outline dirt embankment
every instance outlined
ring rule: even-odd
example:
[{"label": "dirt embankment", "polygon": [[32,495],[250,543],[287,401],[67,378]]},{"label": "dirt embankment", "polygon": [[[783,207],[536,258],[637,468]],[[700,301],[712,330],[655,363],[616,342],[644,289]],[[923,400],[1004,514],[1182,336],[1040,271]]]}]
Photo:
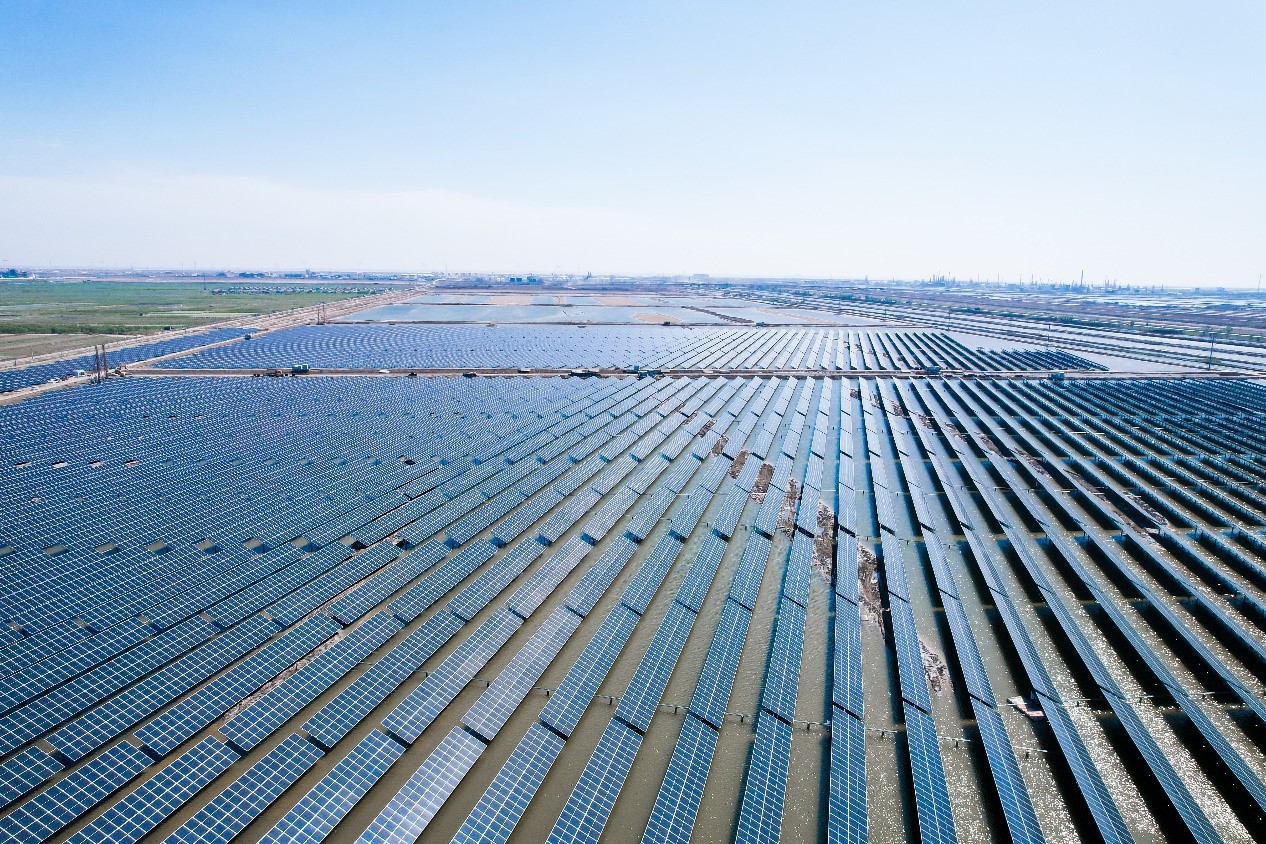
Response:
[{"label": "dirt embankment", "polygon": [[763,503],[774,469],[774,465],[765,460],[761,465],[756,477],[750,497],[759,503]]},{"label": "dirt embankment", "polygon": [[835,531],[836,513],[823,501],[819,500],[816,520],[817,530],[814,540],[814,551],[812,561],[813,570],[817,572],[825,581],[828,585],[833,583],[836,538]]},{"label": "dirt embankment", "polygon": [[863,545],[858,546],[858,567],[860,607],[863,621],[882,626],[882,609],[878,577],[878,559],[871,550]]},{"label": "dirt embankment", "polygon": [[793,478],[788,480],[788,485],[776,524],[778,529],[789,537],[793,534],[795,528],[796,514],[801,492],[799,483]]},{"label": "dirt embankment", "polygon": [[922,661],[929,688],[932,693],[939,696],[952,687],[952,681],[946,661],[939,653],[932,649],[924,642],[920,641]]}]

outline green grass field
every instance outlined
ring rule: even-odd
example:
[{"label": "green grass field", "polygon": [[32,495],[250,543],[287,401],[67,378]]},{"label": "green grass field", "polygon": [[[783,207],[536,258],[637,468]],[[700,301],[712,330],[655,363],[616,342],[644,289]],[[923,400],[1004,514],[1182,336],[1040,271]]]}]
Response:
[{"label": "green grass field", "polygon": [[[146,334],[167,329],[177,330],[225,320],[258,315],[368,294],[382,290],[365,285],[288,285],[253,283],[232,279],[222,282],[88,282],[66,283],[37,280],[0,280],[0,334],[98,334],[129,335]],[[214,292],[246,287],[270,287],[279,291]]]}]

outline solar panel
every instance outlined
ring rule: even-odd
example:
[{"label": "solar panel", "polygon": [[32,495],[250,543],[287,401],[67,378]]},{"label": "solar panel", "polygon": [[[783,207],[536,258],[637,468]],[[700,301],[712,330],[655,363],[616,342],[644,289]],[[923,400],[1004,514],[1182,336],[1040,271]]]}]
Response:
[{"label": "solar panel", "polygon": [[22,803],[0,820],[0,833],[14,841],[45,841],[134,778],[151,763],[150,758],[130,744],[123,741],[68,775],[40,794]]},{"label": "solar panel", "polygon": [[906,723],[908,751],[912,770],[920,838],[924,842],[957,842],[957,837],[934,723],[931,716],[908,705],[904,707]]},{"label": "solar panel", "polygon": [[735,840],[744,844],[777,843],[780,839],[792,739],[792,728],[789,724],[773,716],[763,714],[757,717],[756,737],[744,785]]},{"label": "solar panel", "polygon": [[565,607],[560,607],[553,612],[480,697],[463,718],[461,722],[490,743],[580,624],[581,618]]},{"label": "solar panel", "polygon": [[690,711],[717,729],[721,727],[745,641],[752,611],[732,600],[727,600],[723,605],[719,622],[703,666],[690,706]]},{"label": "solar panel", "polygon": [[166,840],[174,844],[225,844],[266,809],[321,757],[322,753],[316,746],[296,735],[291,735],[224,789]]},{"label": "solar panel", "polygon": [[615,715],[643,733],[647,730],[694,623],[696,613],[675,601],[669,608],[616,709]]},{"label": "solar panel", "polygon": [[540,720],[563,735],[569,736],[590,704],[594,695],[627,642],[640,618],[638,614],[622,605],[615,605],[541,712]]},{"label": "solar panel", "polygon": [[592,546],[579,537],[573,537],[551,554],[537,570],[507,601],[505,605],[507,609],[523,618],[529,617],[549,596],[591,550]]},{"label": "solar panel", "polygon": [[1010,741],[1001,717],[997,710],[982,703],[975,703],[973,707],[992,776],[1012,840],[1018,844],[1036,844],[1045,840],[1039,826],[1026,784],[1022,776]]},{"label": "solar panel", "polygon": [[625,537],[618,537],[608,547],[601,556],[585,573],[576,585],[568,594],[565,602],[566,606],[581,616],[587,616],[621,571],[638,548],[637,544]]},{"label": "solar panel", "polygon": [[968,692],[988,706],[996,705],[986,671],[978,649],[964,609],[958,599],[947,595],[943,601],[945,615],[950,627],[959,666],[963,673]]},{"label": "solar panel", "polygon": [[62,764],[38,747],[31,747],[0,765],[0,807],[7,806],[52,777],[63,768]]},{"label": "solar panel", "polygon": [[861,620],[859,606],[846,600],[838,600],[836,604],[834,626],[834,653],[832,698],[835,705],[841,707],[858,719],[863,717],[863,678],[861,644]]},{"label": "solar panel", "polygon": [[792,539],[791,548],[783,583],[783,597],[788,598],[803,607],[807,607],[808,602],[809,580],[813,554],[813,537],[797,531]]},{"label": "solar panel", "polygon": [[458,617],[444,610],[432,617],[379,660],[307,721],[302,728],[315,740],[325,747],[332,747],[412,674],[460,629],[462,622]]},{"label": "solar panel", "polygon": [[256,616],[227,631],[194,651],[63,727],[47,738],[50,744],[71,759],[79,759],[127,729],[158,708],[266,641],[276,628],[269,620]]},{"label": "solar panel", "polygon": [[436,813],[476,760],[486,745],[460,728],[454,728],[440,743],[357,840],[361,844],[400,844],[417,840]]},{"label": "solar panel", "polygon": [[750,533],[734,574],[729,593],[730,597],[750,610],[754,609],[763,577],[772,549],[772,544],[769,538],[755,533]]},{"label": "solar panel", "polygon": [[761,701],[762,706],[790,723],[794,720],[802,654],[806,614],[804,608],[785,597],[780,602],[778,616],[775,622],[774,633]]},{"label": "solar panel", "polygon": [[400,559],[392,563],[365,583],[333,602],[328,609],[328,613],[346,625],[351,624],[377,605],[416,578],[445,556],[447,549],[438,543],[426,543]]},{"label": "solar panel", "polygon": [[705,784],[719,737],[715,729],[689,715],[685,718],[667,770],[642,838],[648,844],[688,844],[694,827]]},{"label": "solar panel", "polygon": [[280,637],[172,707],[135,733],[143,744],[160,755],[165,755],[254,691],[341,629],[337,623],[324,614],[317,614]]},{"label": "solar panel", "polygon": [[240,757],[215,737],[207,737],[146,780],[133,792],[120,800],[68,840],[70,844],[130,844],[139,840],[171,815]]},{"label": "solar panel", "polygon": [[931,705],[920,645],[912,610],[909,604],[902,600],[893,600],[890,605],[889,617],[891,624],[898,663],[901,692],[903,698],[926,713],[931,714]]},{"label": "solar panel", "polygon": [[726,548],[726,542],[713,533],[705,539],[699,549],[687,574],[677,592],[676,600],[697,613],[700,609],[709,591]]},{"label": "solar panel", "polygon": [[522,625],[522,619],[502,609],[492,616],[464,641],[408,696],[383,720],[383,726],[390,734],[406,743],[412,743],[448,705]]},{"label": "solar panel", "polygon": [[453,844],[503,844],[509,836],[562,748],[564,740],[554,732],[538,724],[533,724],[494,779],[453,839]]},{"label": "solar panel", "polygon": [[641,735],[620,722],[612,720],[608,725],[583,771],[548,839],[549,844],[581,844],[585,842],[596,842],[604,829],[616,799],[629,773],[641,741]]},{"label": "solar panel", "polygon": [[232,718],[221,727],[221,731],[235,746],[250,750],[366,658],[402,628],[398,621],[385,613],[379,613],[346,635],[339,641]]},{"label": "solar panel", "polygon": [[621,597],[622,603],[640,614],[645,612],[682,549],[682,542],[667,534],[657,544],[627,587]]},{"label": "solar panel", "polygon": [[890,534],[884,533],[881,539],[881,546],[883,554],[883,560],[884,578],[889,594],[900,598],[906,601],[910,600],[902,543]]},{"label": "solar panel", "polygon": [[525,570],[529,565],[543,554],[547,547],[534,538],[528,538],[519,542],[449,602],[448,609],[456,615],[466,620],[472,619]]},{"label": "solar panel", "polygon": [[722,538],[729,539],[733,534],[748,499],[747,493],[742,488],[734,488],[727,494],[716,517],[713,522],[713,528]]},{"label": "solar panel", "polygon": [[864,844],[868,839],[865,751],[865,728],[862,720],[834,707],[832,713],[826,844]]}]

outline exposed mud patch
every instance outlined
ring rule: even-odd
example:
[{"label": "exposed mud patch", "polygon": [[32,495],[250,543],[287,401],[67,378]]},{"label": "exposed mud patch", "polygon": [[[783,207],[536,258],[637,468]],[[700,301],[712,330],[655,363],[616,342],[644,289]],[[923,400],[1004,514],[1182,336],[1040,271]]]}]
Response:
[{"label": "exposed mud patch", "polygon": [[240,701],[228,710],[222,717],[222,723],[226,723],[293,675],[309,664],[317,657],[331,648],[341,640],[347,631],[340,630],[307,654],[307,655],[287,668],[252,694]]},{"label": "exposed mud patch", "polygon": [[929,688],[932,693],[938,696],[953,687],[947,663],[941,654],[931,648],[921,640],[920,642],[922,661]]},{"label": "exposed mud patch", "polygon": [[771,480],[775,467],[767,461],[761,463],[761,465],[756,477],[750,497],[759,502],[763,502]]},{"label": "exposed mud patch", "polygon": [[835,551],[835,512],[823,501],[819,500],[816,522],[817,530],[814,540],[814,549],[812,561],[812,568],[829,584],[833,583]]},{"label": "exposed mud patch", "polygon": [[790,537],[793,533],[795,528],[796,514],[801,492],[800,484],[793,478],[789,480],[783,503],[780,509],[776,525],[778,530]]},{"label": "exposed mud patch", "polygon": [[[731,478],[737,478],[741,472],[750,453],[745,449],[741,449],[732,464],[728,473]],[[727,437],[723,437],[722,442],[726,441]]]},{"label": "exposed mud patch", "polygon": [[858,567],[860,608],[863,621],[882,627],[882,609],[878,577],[878,559],[871,550],[863,545],[858,545]]},{"label": "exposed mud patch", "polygon": [[[728,444],[728,437],[723,435],[717,441],[711,450],[710,454],[715,457],[721,455]],[[736,475],[732,466],[729,473],[734,478]]]}]

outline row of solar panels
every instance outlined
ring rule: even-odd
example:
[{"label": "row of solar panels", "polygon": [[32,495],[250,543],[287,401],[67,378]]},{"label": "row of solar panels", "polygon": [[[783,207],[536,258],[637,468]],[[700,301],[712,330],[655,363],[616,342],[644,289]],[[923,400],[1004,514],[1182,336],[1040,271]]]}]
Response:
[{"label": "row of solar panels", "polygon": [[[918,715],[917,712],[910,712],[908,709],[908,715],[906,715],[906,720],[908,720],[908,729],[914,729],[914,733],[910,742],[912,742],[912,748],[915,743],[915,739],[919,741],[918,747],[923,748],[927,743],[929,732],[927,720],[922,716]],[[766,747],[771,751],[767,755],[771,758],[777,758],[781,753],[782,742],[779,736],[785,733],[785,731],[771,729],[766,732],[771,734],[770,738],[766,739]],[[461,755],[471,748],[471,747],[462,736],[458,736],[452,740],[454,741],[445,746],[446,748],[451,749],[454,757],[466,758]],[[654,572],[662,572],[655,575],[660,580],[666,576],[668,570],[671,566],[671,558],[664,559],[667,557],[667,550],[666,552],[658,556],[658,560],[652,570]],[[614,748],[628,750],[634,744],[632,739],[630,739],[628,735],[619,735],[617,738],[611,739]],[[637,597],[637,599],[630,599],[638,606],[642,606],[644,611],[648,605],[648,599],[644,599],[644,597]],[[666,538],[672,540],[672,542],[665,545],[665,549],[671,549],[673,543],[679,543],[679,546],[676,551],[680,553],[680,544],[675,536],[671,534]],[[809,468],[812,463],[812,458],[808,459],[806,459],[805,476],[804,476],[808,481],[809,473],[813,470]],[[844,779],[844,783],[848,784],[856,781],[856,778],[848,779],[848,772],[844,771],[841,771],[841,775]],[[884,524],[889,524],[891,529],[895,526],[896,520],[895,516],[889,516],[889,521]],[[786,409],[786,403],[780,399],[774,402],[775,407],[780,405]],[[646,596],[647,592],[646,588],[640,588],[636,595],[642,596]],[[885,433],[882,430],[882,423],[876,424],[876,433]],[[777,500],[777,495],[768,495],[766,501]],[[919,759],[927,758],[927,754],[932,752],[920,752]],[[865,428],[866,432],[871,431],[871,424],[866,424]],[[885,547],[885,567],[889,556]],[[900,508],[898,507],[889,507],[889,510],[894,512]],[[920,807],[920,824],[922,824],[922,807]],[[1052,725],[1056,721],[1058,716],[1052,716]],[[762,511],[767,511],[767,506],[762,505],[761,509]],[[909,726],[910,721],[915,721],[913,728]],[[813,443],[817,438],[816,436],[812,439],[810,439],[810,443]],[[793,556],[795,553],[795,543],[793,543]],[[687,602],[694,602],[694,599],[687,599]],[[834,763],[834,755],[833,755],[832,764],[834,770]],[[810,446],[809,451],[812,452],[813,448],[811,444]],[[574,697],[571,704],[575,704],[576,701]],[[432,797],[434,796],[434,792],[428,792]],[[915,758],[912,751],[912,763]],[[999,512],[1001,512],[1001,506],[999,501]],[[748,428],[748,431],[752,431],[755,426],[752,428]],[[933,563],[933,569],[936,568],[936,563]],[[686,606],[686,604],[682,604],[679,600],[679,605]],[[704,449],[704,453],[708,453],[708,449]],[[983,731],[987,729],[982,726],[981,730]],[[912,505],[913,501],[917,501],[919,499],[912,499]],[[760,743],[760,736],[758,736],[758,743]],[[636,610],[629,610],[635,613],[636,615]],[[956,648],[958,648],[958,644],[956,639]],[[585,699],[585,704],[587,704],[587,696]],[[757,828],[752,829],[762,829],[758,825]],[[934,735],[932,735],[933,744],[934,742]],[[687,529],[683,525],[682,530]],[[619,730],[615,730],[615,733],[619,733]],[[915,508],[919,506],[914,503]],[[656,588],[658,585],[658,581],[656,581]],[[905,476],[909,478],[909,473]],[[803,547],[803,542],[801,542],[801,547]],[[894,559],[897,554],[893,554]],[[675,625],[675,630],[679,625]],[[843,732],[847,735],[847,730]],[[881,519],[881,523],[885,520]],[[930,556],[932,552],[928,552]],[[738,582],[738,578],[736,578],[736,582]],[[698,591],[698,587],[696,587],[696,591]],[[960,654],[960,662],[962,658]],[[446,767],[443,771],[447,771]],[[964,673],[967,673],[966,668]],[[922,390],[923,386],[919,388]],[[871,405],[867,405],[869,408]],[[916,427],[915,430],[919,430]],[[775,474],[777,478],[777,473],[775,473]],[[467,750],[463,750],[464,747]],[[937,804],[932,804],[933,806]]]},{"label": "row of solar panels", "polygon": [[[735,387],[727,387],[730,392],[733,392],[734,388]],[[682,445],[686,444],[683,442],[681,442],[681,446]],[[752,395],[749,392],[748,393],[748,395]]]},{"label": "row of solar panels", "polygon": [[[1023,529],[1004,521],[1003,526],[1028,576],[1036,583],[1063,633],[1144,762],[1145,768],[1195,840],[1218,841],[1222,836],[1167,751],[1135,710],[1133,695],[1124,692],[1083,632],[1084,628],[1047,577],[1040,559],[1042,554]],[[1097,580],[1085,551],[1065,534],[1056,514],[1044,518],[1045,506],[1006,461],[993,461],[1029,516],[1046,522],[1046,534],[1077,579],[1080,588],[1089,590],[1134,658],[1143,662],[1166,690],[1224,768],[1231,773],[1248,805],[1260,812],[1264,804],[1262,785],[1252,763],[1245,760],[1204,712],[1138,628],[1112,594]],[[1121,558],[1119,547],[1090,519],[1064,511],[1063,516],[1076,518],[1089,537],[1096,537],[1097,561],[1109,561],[1117,574],[1131,582],[1166,619],[1158,632],[1181,643],[1175,653],[1195,651],[1200,669],[1212,669],[1224,682],[1235,676],[1192,630],[1194,618],[1182,619],[1159,598],[1130,564]],[[1026,452],[1046,457],[1044,448],[1019,432],[1006,432],[989,417],[997,413],[988,398],[964,394],[994,392],[994,387],[937,387],[934,391],[944,394],[959,420],[1002,443],[1013,441]],[[1072,746],[1064,749],[1102,834],[1110,840],[1128,840],[1125,824],[1096,771],[1088,764],[1084,748]],[[1062,745],[1075,745],[1075,732],[1052,683],[1033,654],[1026,661],[1039,698]],[[1005,506],[975,461],[969,461],[979,489],[996,515],[1005,513]],[[1230,687],[1261,723],[1262,703],[1236,680]],[[1067,500],[1043,473],[1030,473],[1049,494],[1045,501]],[[1150,561],[1179,577],[1175,567],[1153,551]],[[1252,637],[1242,630],[1237,634],[1251,652]],[[988,409],[973,421],[973,401]],[[1135,533],[1133,540],[1138,551],[1150,544]],[[1100,505],[1097,515],[1110,523],[1114,518]],[[1020,620],[1006,612],[1008,627]],[[955,408],[955,402],[965,402],[962,413]]]},{"label": "row of solar panels", "polygon": [[379,369],[556,368],[592,367],[626,369],[718,369],[920,370],[929,367],[998,371],[1061,369],[1103,369],[1100,365],[1063,351],[1042,349],[969,349],[953,337],[939,332],[854,331],[832,328],[765,328],[761,329],[597,326],[583,327],[537,326],[407,325],[307,325],[278,331],[164,362],[159,366],[186,369],[231,369],[288,366],[296,361],[323,368]]},{"label": "row of solar panels", "polygon": [[[158,357],[186,351],[214,343],[250,336],[255,329],[223,328],[163,340],[124,347],[107,349],[107,365],[112,368],[122,365],[128,365]],[[0,393],[7,392],[44,383],[52,379],[60,379],[79,370],[95,372],[96,363],[93,355],[82,355],[77,357],[0,372]]]},{"label": "row of solar panels", "polygon": [[[580,446],[616,399],[614,391],[629,386],[612,383],[561,419],[552,406],[582,392],[574,386],[561,392],[515,388],[512,403],[503,389],[472,396],[476,408],[491,400],[531,414],[512,435],[495,429],[482,416],[445,423],[449,436],[420,447],[415,436],[434,427],[427,408],[437,406],[432,396],[412,416],[375,419],[381,433],[375,436],[354,411],[312,429],[292,413],[249,453],[240,449],[245,424],[233,415],[245,403],[272,406],[277,397],[249,381],[224,382],[219,402],[197,426],[173,425],[127,411],[126,404],[163,391],[163,385],[152,381],[110,385],[110,394],[94,396],[100,406],[114,399],[119,414],[107,424],[99,420],[63,425],[66,435],[91,450],[49,479],[27,478],[30,468],[5,468],[6,496],[13,505],[0,524],[0,534],[16,551],[0,561],[0,575],[11,610],[29,631],[85,611],[84,604],[73,600],[84,583],[95,593],[116,576],[123,590],[144,572],[187,574],[201,567],[240,563],[242,541],[254,538],[272,547],[301,534],[322,545],[400,504],[424,508],[432,502],[418,496],[448,497],[460,482],[482,480],[480,473],[497,469],[495,458],[551,426],[572,428],[563,450]],[[195,501],[206,495],[196,510],[175,510],[145,478],[131,475],[143,466],[126,466],[136,453],[138,438],[166,440],[169,449],[186,456],[169,463],[153,459],[154,470],[167,470],[167,484],[182,486]],[[363,387],[366,401],[418,401],[420,389]],[[59,516],[58,504],[94,521],[95,529],[72,534]],[[29,444],[48,439],[35,437],[5,449],[24,463],[31,458]],[[337,379],[319,379],[307,389],[338,391],[345,386]],[[191,546],[206,539],[227,555],[205,554]],[[143,547],[157,539],[168,543],[168,552],[154,555]],[[71,550],[50,558],[39,549],[63,543]],[[58,613],[40,610],[65,595],[72,597]],[[218,469],[226,466],[238,474],[237,482],[226,486]],[[14,406],[5,416],[22,416],[42,402]],[[108,541],[118,545],[105,555],[94,550]],[[476,459],[483,467],[457,481]],[[460,395],[449,386],[439,397]],[[147,514],[139,523],[130,516],[137,511]],[[413,464],[398,459],[404,451]]]}]

